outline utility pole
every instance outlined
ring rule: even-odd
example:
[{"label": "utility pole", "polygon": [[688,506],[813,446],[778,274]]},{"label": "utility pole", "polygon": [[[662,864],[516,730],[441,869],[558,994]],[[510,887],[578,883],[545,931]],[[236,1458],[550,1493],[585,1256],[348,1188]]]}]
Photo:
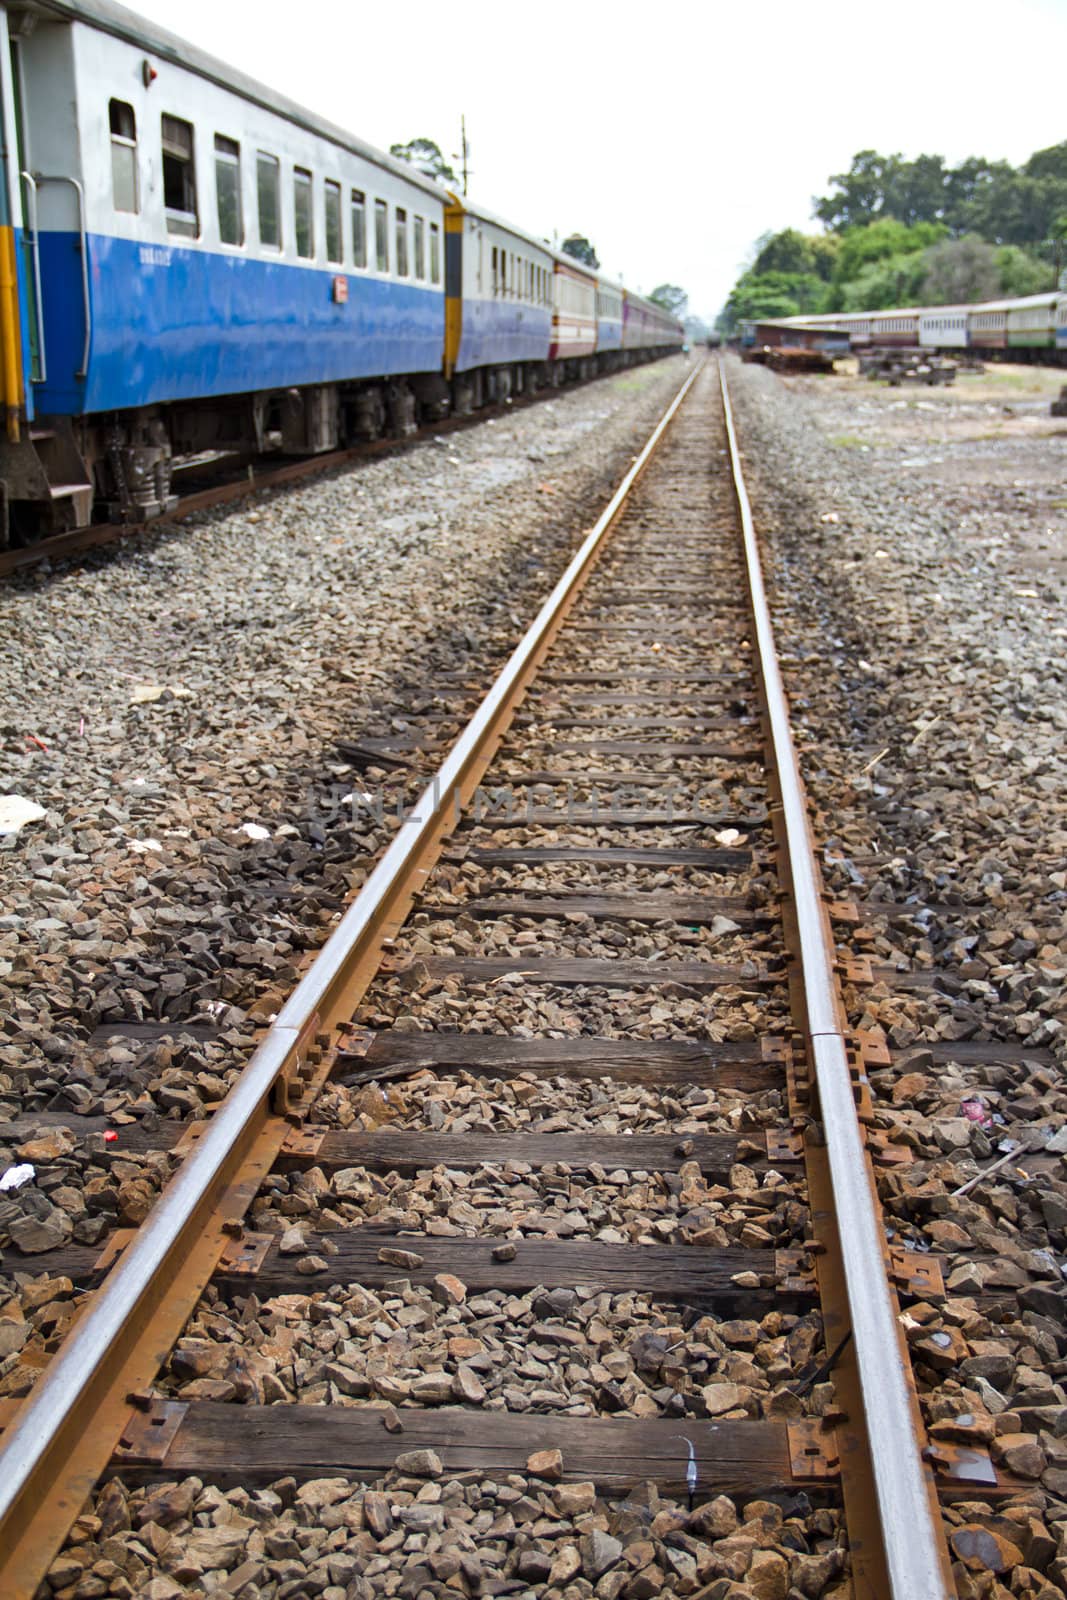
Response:
[{"label": "utility pole", "polygon": [[469,150],[465,122],[465,115],[461,115],[461,165],[463,194],[466,199],[468,192],[468,181],[469,177],[468,162]]}]

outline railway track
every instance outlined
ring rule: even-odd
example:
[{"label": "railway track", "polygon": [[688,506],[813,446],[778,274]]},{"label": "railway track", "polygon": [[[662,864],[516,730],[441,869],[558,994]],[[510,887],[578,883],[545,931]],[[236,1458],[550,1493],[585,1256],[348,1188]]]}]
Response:
[{"label": "railway track", "polygon": [[[955,1593],[939,1500],[997,1498],[1015,1487],[981,1449],[927,1441],[903,1330],[943,1295],[936,1257],[890,1248],[875,1183],[909,1156],[879,1136],[866,1077],[878,1048],[848,1026],[870,967],[850,952],[856,911],[825,896],[790,726],[725,384],[712,363],[694,372],[388,851],[268,1030],[239,1083],[208,1122],[123,1130],[122,1149],[169,1150],[183,1160],[139,1231],[35,1259],[85,1292],[81,1312],[24,1402],[6,1405],[0,1469],[0,1594],[31,1597],[101,1478],[132,1485],[364,1482],[343,1543],[305,1590],[291,1572],[295,1539],[217,1552],[219,1593],[712,1595],[731,1577],[744,1593],[785,1596],[796,1555],[817,1595],[846,1567],[856,1600],[941,1600]],[[210,1559],[181,1505],[158,1549],[188,1536],[200,1555],[167,1569],[193,1583]],[[50,1592],[75,1594],[80,1525]]]}]

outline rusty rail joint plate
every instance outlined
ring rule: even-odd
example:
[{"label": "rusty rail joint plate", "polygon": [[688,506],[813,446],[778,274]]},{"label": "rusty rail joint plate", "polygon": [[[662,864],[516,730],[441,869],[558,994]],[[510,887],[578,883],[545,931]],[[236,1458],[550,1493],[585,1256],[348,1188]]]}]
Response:
[{"label": "rusty rail joint plate", "polygon": [[154,1398],[147,1408],[136,1406],[131,1408],[130,1416],[113,1454],[113,1461],[121,1465],[161,1467],[189,1408],[187,1403]]},{"label": "rusty rail joint plate", "polygon": [[804,1150],[804,1136],[802,1131],[785,1131],[781,1129],[768,1129],[766,1135],[767,1157],[774,1163],[795,1163],[803,1160]]},{"label": "rusty rail joint plate", "polygon": [[313,1127],[304,1126],[293,1126],[286,1136],[279,1150],[279,1158],[294,1158],[314,1160],[318,1155],[328,1132],[327,1128],[319,1126]]},{"label": "rusty rail joint plate", "polygon": [[791,1470],[795,1482],[824,1482],[839,1475],[839,1455],[834,1430],[825,1427],[819,1418],[805,1418],[791,1421],[787,1424],[787,1433]]},{"label": "rusty rail joint plate", "polygon": [[911,1298],[925,1300],[935,1303],[944,1301],[946,1294],[941,1263],[939,1258],[901,1247],[893,1246],[889,1251],[891,1277],[898,1292]]},{"label": "rusty rail joint plate", "polygon": [[236,1276],[255,1275],[261,1268],[276,1237],[273,1233],[261,1233],[245,1231],[239,1237],[230,1239],[220,1255],[218,1265],[220,1272]]},{"label": "rusty rail joint plate", "polygon": [[775,1251],[776,1286],[779,1293],[813,1295],[817,1294],[817,1263],[806,1249],[783,1249]]}]

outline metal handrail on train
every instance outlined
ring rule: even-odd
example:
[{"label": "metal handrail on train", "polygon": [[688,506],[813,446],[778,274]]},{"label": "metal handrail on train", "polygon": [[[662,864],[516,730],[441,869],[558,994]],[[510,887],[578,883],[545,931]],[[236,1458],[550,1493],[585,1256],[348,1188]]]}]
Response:
[{"label": "metal handrail on train", "polygon": [[34,265],[34,288],[37,334],[39,376],[32,376],[30,381],[44,384],[47,380],[47,363],[41,280],[38,216],[38,182],[30,171],[24,170],[19,173],[27,189],[31,202],[29,206],[32,248]]},{"label": "metal handrail on train", "polygon": [[817,1086],[846,1275],[848,1300],[892,1600],[952,1600],[954,1593],[945,1568],[944,1547],[918,1442],[906,1374],[906,1361],[884,1263],[885,1241],[869,1179],[867,1158],[854,1098],[835,975],[836,953],[824,906],[802,780],[779,663],[751,509],[744,481],[724,369],[720,362],[720,380],[735,493],[741,520],[755,638],[781,796],[803,981],[807,1042]]},{"label": "metal handrail on train", "polygon": [[40,272],[39,233],[37,218],[37,194],[39,186],[46,184],[69,184],[75,191],[77,199],[85,332],[81,367],[74,372],[75,379],[82,380],[87,377],[92,337],[92,320],[85,199],[83,186],[78,179],[64,174],[48,174],[23,171],[21,175],[30,187],[33,198],[33,236],[35,271],[35,285],[41,358],[41,377],[38,381],[44,383],[47,378],[44,337],[43,307]]}]

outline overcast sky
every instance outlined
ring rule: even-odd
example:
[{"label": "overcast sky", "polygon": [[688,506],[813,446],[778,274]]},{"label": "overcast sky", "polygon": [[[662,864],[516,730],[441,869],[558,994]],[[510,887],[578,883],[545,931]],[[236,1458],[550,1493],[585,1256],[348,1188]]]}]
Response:
[{"label": "overcast sky", "polygon": [[449,156],[459,148],[461,113],[465,113],[471,150],[471,197],[542,237],[581,231],[594,242],[603,265],[643,292],[666,280],[684,286],[696,313],[715,314],[759,233],[787,226],[811,229],[811,200],[859,149],[941,154],[952,163],[972,153],[1019,163],[1034,150],[1067,139],[1059,70],[1067,55],[1067,0],[898,0],[890,6],[855,0],[675,3],[663,10],[580,0],[457,0],[298,0],[133,0],[133,8],[380,147],[426,135]]}]

